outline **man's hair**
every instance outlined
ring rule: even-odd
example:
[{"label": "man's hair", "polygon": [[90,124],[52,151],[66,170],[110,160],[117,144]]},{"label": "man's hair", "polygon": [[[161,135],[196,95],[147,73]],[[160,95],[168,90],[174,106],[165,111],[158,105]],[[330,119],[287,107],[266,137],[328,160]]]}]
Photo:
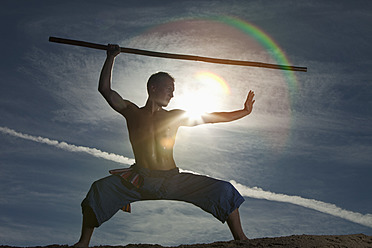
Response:
[{"label": "man's hair", "polygon": [[150,92],[151,86],[155,86],[160,84],[164,82],[166,80],[171,80],[173,83],[175,80],[169,73],[163,72],[158,72],[156,73],[151,75],[148,80],[147,85],[147,90],[150,95]]}]

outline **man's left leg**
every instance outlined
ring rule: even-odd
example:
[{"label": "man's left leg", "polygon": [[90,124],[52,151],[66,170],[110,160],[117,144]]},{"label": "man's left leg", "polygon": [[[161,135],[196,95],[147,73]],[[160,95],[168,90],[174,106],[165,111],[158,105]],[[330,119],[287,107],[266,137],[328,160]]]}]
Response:
[{"label": "man's left leg", "polygon": [[193,204],[212,214],[223,223],[227,221],[229,227],[235,240],[242,240],[247,239],[242,229],[240,219],[238,208],[244,201],[244,199],[231,183],[205,176],[188,173],[179,173],[178,175],[174,176],[166,182],[167,194],[166,199],[185,201]]},{"label": "man's left leg", "polygon": [[248,240],[248,239],[244,233],[241,224],[239,212],[237,207],[228,217],[227,221],[226,221],[235,240]]}]

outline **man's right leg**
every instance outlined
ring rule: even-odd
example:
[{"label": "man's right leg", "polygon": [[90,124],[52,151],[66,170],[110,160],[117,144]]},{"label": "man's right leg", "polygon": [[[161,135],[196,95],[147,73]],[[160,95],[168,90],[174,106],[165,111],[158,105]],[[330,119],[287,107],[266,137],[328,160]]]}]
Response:
[{"label": "man's right leg", "polygon": [[134,190],[134,188],[124,184],[122,180],[119,176],[108,176],[93,183],[86,197],[82,202],[83,216],[83,220],[81,234],[79,241],[74,245],[77,247],[88,247],[94,228],[99,226],[104,222],[111,218],[116,212],[128,204],[141,199],[141,197],[138,191]]},{"label": "man's right leg", "polygon": [[75,244],[74,247],[81,248],[85,248],[89,247],[89,243],[94,230],[94,226],[93,228],[84,227],[84,225],[83,225],[81,233],[81,236],[78,243]]},{"label": "man's right leg", "polygon": [[92,236],[95,227],[98,227],[98,222],[93,211],[90,207],[85,207],[83,211],[83,218],[81,234],[79,241],[73,246],[76,247],[89,247],[90,240]]}]

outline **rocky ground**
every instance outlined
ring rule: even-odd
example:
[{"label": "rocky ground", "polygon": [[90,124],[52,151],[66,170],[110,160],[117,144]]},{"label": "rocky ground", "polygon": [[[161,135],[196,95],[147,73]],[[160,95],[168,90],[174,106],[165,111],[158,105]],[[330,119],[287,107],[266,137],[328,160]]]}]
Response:
[{"label": "rocky ground", "polygon": [[[363,234],[355,234],[351,235],[296,235],[284,237],[264,238],[252,239],[248,241],[239,241],[217,242],[207,244],[203,244],[181,245],[176,248],[232,248],[255,247],[281,247],[292,248],[296,247],[300,248],[317,247],[329,247],[336,248],[340,247],[365,248],[372,248],[372,236],[367,236]],[[131,244],[124,246],[94,246],[97,248],[161,248],[171,248],[153,244]],[[66,248],[70,246],[66,245],[57,245],[42,246],[44,248]],[[18,248],[13,246],[6,246],[2,245],[0,248]],[[31,248],[40,248],[41,246],[35,247],[35,246]]]}]

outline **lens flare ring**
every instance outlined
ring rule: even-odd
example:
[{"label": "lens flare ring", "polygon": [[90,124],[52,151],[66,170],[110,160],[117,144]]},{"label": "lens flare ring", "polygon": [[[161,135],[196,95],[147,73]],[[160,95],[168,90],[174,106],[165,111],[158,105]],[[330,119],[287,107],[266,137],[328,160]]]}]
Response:
[{"label": "lens flare ring", "polygon": [[[257,99],[256,107],[258,107],[259,103],[264,104],[266,112],[256,118],[257,123],[266,124],[265,120],[271,119],[266,123],[272,123],[274,119],[280,121],[280,125],[273,129],[269,126],[265,125],[262,126],[269,128],[273,135],[267,135],[267,132],[263,133],[270,143],[275,145],[278,152],[285,148],[290,140],[291,130],[294,124],[294,119],[291,111],[295,102],[297,92],[299,87],[295,73],[292,71],[281,71],[280,73],[283,77],[283,81],[285,88],[286,94],[275,91],[279,87],[275,85],[266,92],[272,93],[271,98],[267,95],[261,95],[261,99]],[[222,24],[255,41],[258,46],[263,49],[268,56],[278,64],[291,65],[289,59],[274,39],[272,38],[260,28],[251,23],[237,17],[222,15],[218,16],[212,16],[200,18],[185,17],[156,25],[146,30],[147,34],[155,34],[159,36],[159,39],[165,37],[158,34],[173,32],[177,27],[177,30],[190,30],[186,28],[191,26],[190,22],[196,21],[207,22],[205,23],[210,29],[215,24]],[[187,86],[183,86],[183,92],[174,99],[175,103],[183,108],[192,112],[196,115],[204,112],[219,111],[221,108],[216,104],[209,104],[213,101],[221,104],[221,99],[213,100],[214,90],[205,91],[202,87],[191,83]],[[231,92],[225,81],[219,80],[215,72],[210,72],[211,74],[202,74],[198,77],[204,78],[202,85],[212,84],[207,82],[216,80],[219,83],[213,83],[221,86],[219,90],[224,89],[222,92]],[[283,111],[281,116],[274,116],[276,112],[274,111],[276,106],[288,106]],[[281,105],[271,104],[277,100],[283,101]],[[221,94],[225,97],[229,94]],[[278,83],[278,78],[274,80]],[[217,32],[220,30],[216,27]],[[197,30],[194,34],[198,34]],[[221,106],[223,110],[225,106]],[[202,28],[198,30],[201,32]]]}]

